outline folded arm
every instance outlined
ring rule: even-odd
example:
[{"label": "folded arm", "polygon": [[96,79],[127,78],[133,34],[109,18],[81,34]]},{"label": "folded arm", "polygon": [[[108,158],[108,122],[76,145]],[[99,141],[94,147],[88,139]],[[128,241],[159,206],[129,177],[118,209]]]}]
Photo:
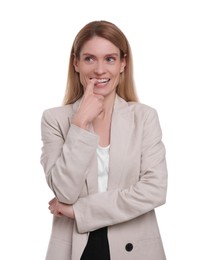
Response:
[{"label": "folded arm", "polygon": [[144,124],[141,157],[140,178],[138,182],[125,189],[120,189],[110,190],[106,192],[93,194],[83,198],[79,198],[73,207],[79,233],[87,232],[106,226],[108,226],[124,222],[130,220],[148,212],[165,203],[166,198],[167,180],[167,172],[165,156],[165,149],[161,140],[162,135],[157,114],[154,110],[151,110],[146,117]]}]

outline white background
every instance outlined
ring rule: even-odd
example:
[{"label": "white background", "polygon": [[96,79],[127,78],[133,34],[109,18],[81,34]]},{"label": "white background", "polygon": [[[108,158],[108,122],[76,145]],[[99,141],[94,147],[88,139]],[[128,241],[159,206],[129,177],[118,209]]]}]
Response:
[{"label": "white background", "polygon": [[120,27],[126,35],[132,47],[135,72],[135,79],[140,101],[156,108],[158,112],[163,132],[163,139],[166,146],[169,175],[169,185],[167,203],[163,206],[157,209],[158,220],[168,260],[200,260],[204,259],[203,243],[204,225],[203,203],[204,197],[204,172],[203,168],[204,156],[203,96],[204,78],[204,15],[203,1],[193,0],[170,0],[112,1],[108,0],[98,1],[24,0],[6,0],[0,2],[0,138],[0,150],[1,154],[0,175],[0,236],[1,242],[0,259],[40,260],[44,259],[51,228],[51,222],[52,218],[47,208],[47,202],[53,197],[46,183],[40,162],[41,147],[40,122],[43,110],[50,107],[61,105],[66,83],[69,53],[72,42],[79,29],[90,21],[102,19],[111,21]]}]

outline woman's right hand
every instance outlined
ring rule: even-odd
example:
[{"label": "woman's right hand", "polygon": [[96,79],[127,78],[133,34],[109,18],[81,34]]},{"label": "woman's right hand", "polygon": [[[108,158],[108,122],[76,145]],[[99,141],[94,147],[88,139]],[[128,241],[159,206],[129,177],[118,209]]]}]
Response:
[{"label": "woman's right hand", "polygon": [[104,98],[102,95],[94,94],[94,86],[97,82],[97,80],[95,79],[91,79],[87,85],[85,89],[85,91],[78,109],[72,119],[72,123],[80,127],[81,128],[88,130],[89,126],[89,125],[103,110],[103,106]]}]

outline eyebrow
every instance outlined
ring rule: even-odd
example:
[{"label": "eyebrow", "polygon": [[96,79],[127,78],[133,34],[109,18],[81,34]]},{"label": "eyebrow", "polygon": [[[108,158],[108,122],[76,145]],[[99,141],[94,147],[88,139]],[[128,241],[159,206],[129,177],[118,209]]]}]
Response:
[{"label": "eyebrow", "polygon": [[[106,56],[119,56],[119,54],[117,53],[111,53],[109,54],[104,55]],[[96,56],[94,54],[88,53],[83,53],[82,56]]]}]

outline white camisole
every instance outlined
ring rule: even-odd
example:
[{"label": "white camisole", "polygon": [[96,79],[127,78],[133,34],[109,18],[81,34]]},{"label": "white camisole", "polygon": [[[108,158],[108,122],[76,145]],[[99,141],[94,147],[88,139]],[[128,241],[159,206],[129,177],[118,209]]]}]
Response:
[{"label": "white camisole", "polygon": [[109,164],[109,155],[110,145],[105,147],[98,146],[97,151],[98,169],[98,188],[99,192],[105,192],[107,189],[108,180]]}]

